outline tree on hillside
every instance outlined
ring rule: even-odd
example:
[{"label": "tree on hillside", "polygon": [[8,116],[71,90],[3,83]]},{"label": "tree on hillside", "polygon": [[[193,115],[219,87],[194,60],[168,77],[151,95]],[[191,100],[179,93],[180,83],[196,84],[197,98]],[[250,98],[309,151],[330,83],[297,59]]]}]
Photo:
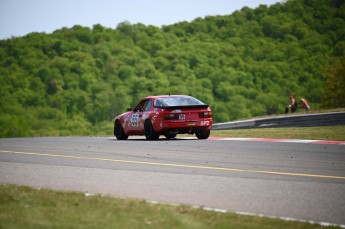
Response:
[{"label": "tree on hillside", "polygon": [[339,63],[329,67],[326,70],[328,74],[325,82],[324,91],[323,106],[331,108],[344,107],[345,107],[345,51],[344,54]]}]

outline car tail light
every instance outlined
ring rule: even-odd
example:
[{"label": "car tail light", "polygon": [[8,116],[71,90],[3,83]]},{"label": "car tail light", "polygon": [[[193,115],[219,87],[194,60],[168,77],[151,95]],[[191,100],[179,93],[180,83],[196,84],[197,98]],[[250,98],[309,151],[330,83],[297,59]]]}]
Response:
[{"label": "car tail light", "polygon": [[206,111],[204,112],[200,112],[199,115],[200,118],[211,118],[212,116],[212,111]]},{"label": "car tail light", "polygon": [[164,116],[164,120],[170,120],[179,119],[179,118],[178,114],[174,114],[170,113],[172,114],[165,114]]}]

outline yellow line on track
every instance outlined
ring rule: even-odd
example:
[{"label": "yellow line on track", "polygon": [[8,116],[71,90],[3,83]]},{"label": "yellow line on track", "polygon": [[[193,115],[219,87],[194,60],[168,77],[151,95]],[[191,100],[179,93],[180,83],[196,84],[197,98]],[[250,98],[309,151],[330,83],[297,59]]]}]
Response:
[{"label": "yellow line on track", "polygon": [[332,176],[328,175],[310,174],[299,173],[283,172],[266,171],[258,170],[249,170],[245,169],[227,168],[222,167],[202,166],[195,165],[175,164],[155,162],[136,161],[128,160],[120,160],[107,158],[87,157],[69,155],[53,154],[40,153],[30,152],[24,152],[12,151],[0,150],[0,152],[5,153],[15,154],[40,156],[53,157],[66,158],[77,159],[90,160],[105,161],[119,163],[129,163],[133,164],[152,165],[158,166],[175,167],[185,168],[204,169],[210,170],[229,171],[241,172],[258,173],[262,174],[281,175],[291,176],[304,177],[324,178],[333,179],[345,179],[345,176]]}]

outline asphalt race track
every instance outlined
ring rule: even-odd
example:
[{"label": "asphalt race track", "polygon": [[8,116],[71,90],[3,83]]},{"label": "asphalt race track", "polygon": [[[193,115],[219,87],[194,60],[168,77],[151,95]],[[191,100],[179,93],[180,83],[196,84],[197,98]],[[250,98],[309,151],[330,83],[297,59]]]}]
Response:
[{"label": "asphalt race track", "polygon": [[126,141],[118,141],[111,137],[62,137],[58,138],[0,138],[0,183],[23,185],[61,190],[69,190],[110,195],[117,197],[137,198],[166,203],[180,203],[238,212],[243,212],[345,225],[345,145],[234,141],[226,141],[183,139],[148,141],[138,138],[131,138]]}]

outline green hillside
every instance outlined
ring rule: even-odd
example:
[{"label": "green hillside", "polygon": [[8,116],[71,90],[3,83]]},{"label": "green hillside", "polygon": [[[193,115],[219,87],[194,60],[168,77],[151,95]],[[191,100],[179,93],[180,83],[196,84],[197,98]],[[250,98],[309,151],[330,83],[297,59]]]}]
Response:
[{"label": "green hillside", "polygon": [[[0,41],[0,137],[27,136],[90,135],[101,133],[112,134],[111,121],[115,115],[122,113],[144,96],[162,94],[188,94],[196,97],[210,105],[214,112],[214,121],[219,122],[269,114],[283,113],[284,108],[289,102],[287,95],[306,98],[312,105],[312,109],[325,105],[331,107],[342,105],[333,98],[339,98],[334,88],[344,91],[345,83],[343,70],[335,71],[344,53],[345,43],[345,4],[343,0],[289,0],[269,6],[262,5],[255,9],[245,8],[226,16],[210,16],[159,28],[141,24],[119,23],[116,28],[106,28],[98,24],[90,28],[77,25],[71,28],[62,28],[50,34],[35,33]],[[337,77],[344,81],[338,83]]]}]

